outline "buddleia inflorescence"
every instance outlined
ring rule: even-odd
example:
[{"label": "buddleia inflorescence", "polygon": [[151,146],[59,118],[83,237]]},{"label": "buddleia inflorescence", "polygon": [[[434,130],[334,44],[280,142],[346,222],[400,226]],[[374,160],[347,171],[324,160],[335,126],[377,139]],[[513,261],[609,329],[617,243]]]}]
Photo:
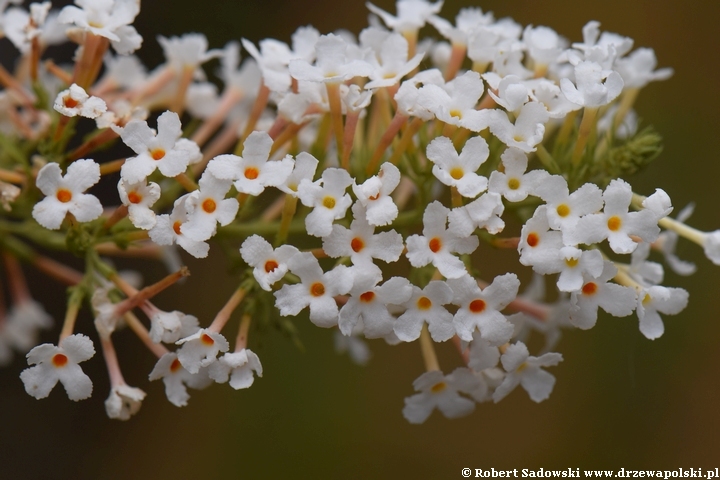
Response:
[{"label": "buddleia inflorescence", "polygon": [[[306,311],[313,325],[335,329],[336,345],[362,364],[371,356],[365,339],[382,339],[391,345],[418,340],[427,371],[412,383],[417,393],[405,399],[404,416],[412,423],[423,423],[436,407],[449,419],[469,414],[478,402],[501,400],[520,384],[536,403],[549,397],[556,378],[546,370],[564,359],[553,351],[564,328],[592,329],[601,310],[618,317],[638,316],[640,333],[652,340],[664,334],[663,316],[679,314],[689,302],[686,289],[663,286],[663,266],[648,259],[652,249],[662,253],[669,268],[682,275],[692,274],[696,266],[677,257],[674,250],[680,236],[702,246],[709,260],[720,265],[720,231],[705,233],[686,225],[689,209],[672,218],[671,198],[662,190],[641,196],[623,178],[647,166],[661,151],[660,136],[650,128],[640,129],[632,104],[648,82],[670,78],[672,69],[657,69],[653,49],[634,48],[631,38],[602,31],[597,21],[584,25],[581,42],[571,42],[545,26],[523,26],[475,8],[462,9],[453,22],[439,16],[443,1],[398,0],[396,15],[369,4],[371,25],[358,34],[322,34],[310,26],[297,29],[290,45],[277,40],[229,42],[223,49],[210,50],[202,33],[159,39],[166,61],[150,70],[133,54],[144,41],[132,25],[141,8],[137,0],[79,0],[57,12],[49,2],[30,4],[29,9],[0,0],[0,31],[20,51],[14,74],[0,69],[0,202],[0,244],[12,305],[0,314],[0,362],[9,363],[15,350],[27,355],[30,366],[20,376],[29,395],[44,399],[59,381],[72,401],[90,397],[93,383],[79,365],[96,353],[92,339],[74,326],[80,310],[90,308],[112,386],[106,404],[108,416],[125,420],[137,412],[146,393],[125,383],[112,339],[130,329],[158,360],[148,379],[163,380],[169,402],[181,407],[189,401],[188,390],[226,382],[235,389],[248,388],[263,371],[259,357],[247,346],[252,324],[273,323],[294,336],[292,318]],[[189,273],[178,260],[177,248],[198,259],[225,251],[237,268],[225,278],[238,286],[211,322],[152,302],[155,295]],[[52,327],[52,320],[28,293],[21,261],[68,286],[68,305],[57,345],[36,343],[39,329]],[[118,271],[107,258],[124,254],[167,261],[173,273],[145,287]],[[507,273],[486,279],[484,265],[494,248],[518,252]],[[434,353],[435,344],[451,341],[457,347],[459,368],[443,374]],[[78,45],[72,66],[46,56],[47,46],[70,41]],[[48,257],[47,251],[69,251],[83,260],[83,272]],[[545,338],[543,349],[532,356],[525,342],[531,334]],[[234,316],[240,320],[233,349],[223,333]],[[97,183],[117,182],[117,192],[99,201]],[[218,61],[217,84],[207,82],[203,64]],[[430,24],[436,36],[421,39],[418,32]],[[518,274],[526,279],[529,266],[536,276],[523,287]],[[509,217],[522,227],[505,229]],[[545,292],[545,284],[555,283],[557,292]]]}]

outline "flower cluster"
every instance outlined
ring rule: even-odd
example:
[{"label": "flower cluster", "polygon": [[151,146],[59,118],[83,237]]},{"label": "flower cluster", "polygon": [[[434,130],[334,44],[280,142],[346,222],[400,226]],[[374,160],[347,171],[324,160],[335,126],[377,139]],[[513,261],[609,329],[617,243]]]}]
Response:
[{"label": "flower cluster", "polygon": [[[248,388],[263,371],[258,355],[247,347],[252,322],[270,322],[293,333],[289,320],[305,311],[315,326],[337,329],[338,343],[360,364],[370,359],[364,339],[382,339],[389,344],[419,341],[426,370],[412,384],[417,393],[405,399],[404,415],[412,423],[424,423],[436,406],[448,419],[470,414],[477,402],[500,401],[520,384],[535,403],[550,397],[556,378],[546,370],[564,359],[555,349],[562,328],[592,329],[601,310],[621,318],[636,313],[641,334],[652,340],[664,334],[663,315],[678,315],[688,304],[688,291],[663,285],[663,265],[649,260],[652,249],[662,253],[669,267],[683,276],[696,268],[674,255],[680,236],[701,245],[712,262],[720,265],[720,231],[704,233],[685,224],[689,211],[672,220],[673,203],[663,189],[642,197],[623,178],[654,159],[661,147],[652,129],[640,130],[632,107],[640,89],[673,73],[670,69],[656,69],[655,53],[590,21],[583,29],[581,42],[572,43],[547,26],[525,27],[476,8],[462,9],[453,23],[439,16],[442,1],[398,0],[395,16],[368,3],[374,21],[358,35],[322,34],[310,26],[297,29],[290,45],[274,39],[240,42],[249,55],[241,62],[238,41],[212,51],[201,33],[159,39],[167,60],[150,72],[133,53],[144,41],[132,25],[141,8],[135,0],[75,0],[75,4],[53,12],[49,1],[24,8],[0,2],[0,30],[17,48],[23,66],[15,76],[0,70],[1,134],[2,143],[21,147],[0,150],[0,188],[4,208],[0,244],[15,304],[9,313],[0,312],[0,362],[9,362],[14,349],[26,352],[30,367],[20,375],[29,395],[46,398],[59,380],[72,401],[90,397],[93,383],[78,365],[95,354],[93,341],[74,327],[83,304],[90,304],[112,387],[106,405],[108,416],[125,420],[137,412],[146,393],[125,383],[111,337],[130,329],[158,360],[148,379],[163,380],[168,400],[179,407],[189,402],[188,390],[226,382],[236,389]],[[233,245],[245,265],[234,279],[238,287],[209,325],[189,313],[161,310],[151,299],[189,273],[178,266],[176,246],[195,258],[209,257],[217,238]],[[50,321],[28,294],[18,259],[69,286],[69,302],[58,344],[35,345],[37,329],[50,327]],[[143,288],[119,273],[106,257],[118,254],[150,257],[176,265],[165,279]],[[42,58],[47,46],[68,40],[79,43],[72,72]],[[517,261],[492,280],[479,277],[490,248],[507,249]],[[456,346],[460,366],[445,376],[438,363],[434,346],[449,341]],[[68,250],[85,260],[82,273],[41,254],[36,247]],[[117,199],[103,206],[95,186],[105,177],[117,184]],[[205,79],[204,63],[219,60],[222,91]],[[234,314],[240,319],[233,351],[223,332]],[[544,336],[545,348],[533,357],[526,345],[531,334]],[[418,31],[431,24],[440,38],[419,39]],[[550,276],[558,291],[544,294],[544,276]],[[530,267],[538,277],[519,294]],[[107,146],[119,158],[96,160]],[[520,222],[519,232],[505,225]]]}]

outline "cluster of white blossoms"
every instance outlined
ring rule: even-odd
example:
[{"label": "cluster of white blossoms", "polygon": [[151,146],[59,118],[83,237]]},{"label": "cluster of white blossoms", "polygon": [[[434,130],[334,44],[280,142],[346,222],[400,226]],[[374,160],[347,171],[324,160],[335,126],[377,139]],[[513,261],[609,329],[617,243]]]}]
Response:
[{"label": "cluster of white blossoms", "polygon": [[[453,22],[439,16],[443,1],[398,0],[396,15],[368,3],[371,24],[356,37],[347,32],[322,34],[310,26],[297,29],[290,45],[274,39],[240,42],[249,55],[241,62],[239,41],[211,51],[203,34],[159,39],[167,60],[149,72],[133,53],[144,41],[131,24],[140,12],[140,0],[79,0],[57,12],[49,4],[0,1],[0,31],[20,52],[14,75],[0,67],[0,245],[13,303],[11,310],[0,309],[0,362],[9,363],[14,349],[26,354],[30,367],[20,375],[28,394],[46,398],[59,380],[72,401],[90,397],[93,383],[78,364],[94,356],[94,337],[101,346],[112,388],[106,403],[108,416],[125,420],[137,412],[146,393],[126,383],[111,338],[131,330],[158,360],[148,379],[163,380],[168,400],[179,407],[188,404],[188,390],[226,382],[236,389],[248,388],[263,371],[259,357],[247,347],[252,323],[272,323],[294,336],[293,318],[305,311],[314,325],[335,329],[337,345],[362,364],[371,357],[364,339],[382,339],[390,345],[418,340],[426,371],[412,383],[417,393],[405,399],[404,416],[412,423],[423,423],[436,407],[449,419],[469,414],[478,402],[499,402],[520,384],[535,403],[550,397],[556,378],[546,370],[564,359],[553,351],[564,328],[592,329],[601,310],[618,317],[637,315],[640,333],[652,340],[664,334],[663,316],[679,314],[688,304],[688,291],[663,285],[663,266],[648,259],[654,249],[679,275],[693,274],[695,266],[678,258],[674,251],[680,236],[701,245],[711,262],[720,265],[720,231],[701,232],[685,224],[689,210],[672,219],[673,203],[663,189],[642,197],[622,178],[648,165],[660,151],[660,138],[651,128],[639,129],[632,107],[640,89],[673,73],[656,67],[655,53],[590,21],[582,30],[582,42],[570,42],[549,27],[520,25],[476,8],[462,9]],[[208,325],[191,314],[158,308],[151,298],[184,276],[175,245],[197,259],[210,256],[217,240],[248,267],[227,277],[238,286]],[[53,323],[30,296],[19,262],[24,262],[70,287],[68,304],[58,344],[37,344],[38,330]],[[107,257],[129,255],[166,261],[172,274],[141,289],[141,281],[119,274]],[[72,70],[43,57],[46,46],[70,40],[79,44]],[[508,273],[480,279],[491,249],[508,249]],[[459,367],[447,375],[439,368],[434,344],[450,341],[457,350]],[[78,271],[42,254],[44,250],[67,250],[84,259],[85,271]],[[75,322],[85,304],[93,313],[96,332],[77,333]],[[221,89],[206,80],[204,63],[218,61]],[[544,337],[544,348],[533,357],[526,345],[531,334]],[[233,351],[225,335],[233,317],[239,318]],[[439,35],[420,40],[418,31],[430,24]],[[97,198],[104,178],[118,188]],[[523,224],[517,232],[505,227],[508,217]],[[552,281],[557,292],[544,292]]]}]

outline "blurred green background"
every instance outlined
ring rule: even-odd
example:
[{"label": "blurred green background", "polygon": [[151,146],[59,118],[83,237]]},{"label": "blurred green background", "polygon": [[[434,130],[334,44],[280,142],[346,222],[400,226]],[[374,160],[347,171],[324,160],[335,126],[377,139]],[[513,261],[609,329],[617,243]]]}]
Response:
[{"label": "blurred green background", "polygon": [[[551,371],[558,379],[550,400],[535,405],[520,389],[498,404],[481,404],[471,417],[450,421],[436,413],[422,426],[409,425],[402,417],[403,398],[413,393],[412,382],[424,369],[417,344],[388,347],[381,340],[370,343],[374,356],[367,368],[358,367],[332,350],[332,331],[317,329],[306,320],[296,322],[307,352],[300,352],[278,332],[251,333],[250,346],[260,357],[266,374],[248,390],[237,392],[222,384],[193,394],[188,407],[177,409],[166,400],[162,383],[146,381],[155,361],[127,330],[115,336],[127,382],[149,393],[139,414],[128,422],[108,421],[103,406],[109,387],[100,353],[83,366],[96,385],[92,399],[78,403],[70,402],[58,386],[48,399],[37,401],[26,394],[18,377],[25,364],[20,357],[0,374],[0,478],[147,479],[184,478],[461,478],[461,468],[642,468],[663,469],[720,467],[720,314],[720,268],[705,260],[699,248],[681,242],[680,256],[698,262],[698,272],[689,279],[667,273],[665,284],[690,290],[690,306],[678,316],[665,317],[666,335],[652,342],[639,334],[636,316],[621,318],[602,316],[594,330],[566,332],[558,347],[566,360]],[[718,187],[720,167],[716,152],[719,133],[720,91],[718,86],[720,2],[515,0],[473,4],[523,24],[548,25],[575,42],[581,40],[581,28],[590,19],[600,20],[603,29],[635,38],[635,47],[654,47],[661,67],[672,66],[676,73],[669,81],[649,85],[641,94],[636,108],[646,124],[652,124],[665,137],[665,150],[649,170],[629,179],[637,192],[649,194],[657,187],[667,190],[678,209],[693,200],[698,205],[691,223],[706,231],[720,228]],[[324,34],[342,27],[358,33],[367,21],[367,11],[362,1],[241,1],[146,0],[136,24],[146,41],[140,56],[153,67],[161,50],[153,37],[197,31],[207,34],[211,47],[221,47],[229,40],[244,37],[256,42],[269,36],[286,41],[298,26],[312,24]],[[157,299],[160,306],[196,314],[205,325],[235,287],[225,276],[221,252],[213,248],[209,262],[195,262],[185,256],[193,274],[185,284]],[[61,302],[64,293],[39,281],[30,287],[41,302]],[[440,363],[447,372],[460,364],[451,344],[439,345]],[[514,252],[493,253],[493,271],[516,261]],[[450,19],[468,2],[447,1],[441,14]],[[394,13],[394,2],[383,0],[375,4]],[[92,331],[87,315],[79,323],[80,331]],[[56,331],[42,340],[56,342]]]}]

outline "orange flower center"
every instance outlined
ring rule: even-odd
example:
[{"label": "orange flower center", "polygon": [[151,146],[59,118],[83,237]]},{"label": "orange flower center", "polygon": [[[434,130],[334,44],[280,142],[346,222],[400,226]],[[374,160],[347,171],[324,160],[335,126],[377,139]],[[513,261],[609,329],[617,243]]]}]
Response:
[{"label": "orange flower center", "polygon": [[264,268],[266,272],[266,273],[270,273],[276,269],[279,265],[276,261],[272,260],[269,260],[265,263]]},{"label": "orange flower center", "polygon": [[327,196],[323,198],[323,202],[322,203],[325,208],[332,209],[336,206],[336,201],[334,197],[330,196]]},{"label": "orange flower center", "polygon": [[375,292],[369,291],[360,295],[360,300],[365,303],[368,303],[372,302],[375,296]]},{"label": "orange flower center", "polygon": [[325,293],[325,289],[323,284],[319,282],[318,282],[311,284],[310,291],[311,295],[317,297],[323,296]]},{"label": "orange flower center", "polygon": [[255,180],[259,176],[259,172],[257,168],[253,167],[249,167],[245,170],[244,174],[247,179],[251,180]]},{"label": "orange flower center", "polygon": [[583,294],[588,295],[592,295],[596,293],[598,288],[597,284],[596,284],[592,282],[585,284],[582,288],[582,290]]},{"label": "orange flower center", "polygon": [[439,393],[443,391],[447,388],[447,384],[444,382],[439,382],[431,387],[431,389],[430,389],[432,393]]},{"label": "orange flower center", "polygon": [[539,237],[536,233],[532,232],[528,235],[527,240],[527,244],[531,247],[535,247],[538,245],[539,241]]},{"label": "orange flower center", "polygon": [[157,161],[163,159],[166,153],[164,149],[158,148],[151,151],[150,154],[153,159]]},{"label": "orange flower center", "polygon": [[212,199],[208,198],[208,199],[204,200],[202,204],[202,207],[204,211],[208,213],[212,213],[216,210],[217,206],[216,202]]},{"label": "orange flower center", "polygon": [[64,106],[68,108],[75,108],[79,103],[79,101],[74,99],[69,96],[67,96],[63,98],[63,100]]},{"label": "orange flower center", "polygon": [[72,192],[66,189],[59,189],[56,194],[56,197],[60,202],[65,203],[69,202],[72,198]]},{"label": "orange flower center", "polygon": [[579,261],[579,259],[571,258],[566,258],[565,261],[566,265],[571,268],[572,268],[576,267]]},{"label": "orange flower center", "polygon": [[359,253],[364,247],[365,246],[363,240],[357,237],[356,237],[351,240],[351,247],[354,252]]},{"label": "orange flower center", "polygon": [[556,211],[559,216],[561,217],[565,217],[570,214],[570,208],[565,204],[561,204],[556,207]]},{"label": "orange flower center", "polygon": [[450,175],[453,179],[457,180],[459,180],[464,177],[464,172],[462,168],[459,167],[455,167],[450,170]]},{"label": "orange flower center", "polygon": [[128,193],[128,201],[133,204],[137,204],[141,202],[142,200],[142,196],[137,193],[138,192],[132,191]]},{"label": "orange flower center", "polygon": [[417,301],[417,307],[421,310],[427,310],[431,308],[432,306],[432,301],[428,298],[424,296],[420,297]]},{"label": "orange flower center", "polygon": [[174,231],[176,235],[181,235],[181,229],[180,231],[181,223],[180,221],[176,221],[173,225],[173,231]]},{"label": "orange flower center", "polygon": [[175,359],[174,359],[170,367],[170,371],[174,373],[178,371],[181,367],[181,364],[177,358]]},{"label": "orange flower center", "polygon": [[608,219],[607,225],[609,229],[610,230],[614,232],[619,230],[621,228],[622,224],[622,220],[617,216],[613,216]]},{"label": "orange flower center", "polygon": [[442,247],[442,242],[439,238],[435,237],[429,241],[429,246],[430,250],[434,253],[437,253]]},{"label": "orange flower center", "polygon": [[68,363],[68,359],[66,355],[58,353],[59,354],[54,355],[52,359],[52,362],[54,366],[59,368],[64,366]]},{"label": "orange flower center", "polygon": [[200,338],[201,342],[207,346],[211,346],[216,342],[207,334],[203,334]]},{"label": "orange flower center", "polygon": [[476,299],[471,302],[469,306],[469,310],[474,313],[480,313],[484,311],[486,307],[486,303],[481,299]]}]

